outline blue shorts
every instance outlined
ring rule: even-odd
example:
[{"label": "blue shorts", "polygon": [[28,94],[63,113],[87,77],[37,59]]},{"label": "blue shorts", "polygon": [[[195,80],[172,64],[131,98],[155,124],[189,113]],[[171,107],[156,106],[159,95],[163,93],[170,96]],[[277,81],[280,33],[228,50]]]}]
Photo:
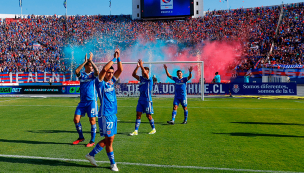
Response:
[{"label": "blue shorts", "polygon": [[138,112],[140,112],[148,114],[154,114],[153,107],[153,102],[151,101],[152,102],[146,101],[140,101],[139,99],[136,110]]},{"label": "blue shorts", "polygon": [[97,101],[95,101],[91,100],[93,101],[84,102],[80,102],[77,107],[75,113],[75,115],[78,115],[85,116],[85,113],[87,113],[88,117],[92,118],[93,117],[97,117],[98,113],[98,110]]},{"label": "blue shorts", "polygon": [[116,133],[117,135],[117,116],[115,115],[105,116],[101,116],[99,111],[98,121],[100,133],[100,136],[111,137],[115,135]]},{"label": "blue shorts", "polygon": [[187,97],[178,98],[174,97],[173,105],[177,105],[177,107],[180,103],[183,107],[187,107]]}]

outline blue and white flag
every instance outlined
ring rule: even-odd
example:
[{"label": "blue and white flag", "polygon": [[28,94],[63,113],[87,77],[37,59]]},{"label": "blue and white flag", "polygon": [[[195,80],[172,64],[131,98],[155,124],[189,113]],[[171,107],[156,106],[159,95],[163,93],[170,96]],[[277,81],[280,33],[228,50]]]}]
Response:
[{"label": "blue and white flag", "polygon": [[22,0],[19,0],[19,7],[22,7]]},{"label": "blue and white flag", "polygon": [[67,0],[64,0],[64,4],[63,2],[64,8],[66,8]]},{"label": "blue and white flag", "polygon": [[109,2],[109,7],[111,7],[111,0]]}]

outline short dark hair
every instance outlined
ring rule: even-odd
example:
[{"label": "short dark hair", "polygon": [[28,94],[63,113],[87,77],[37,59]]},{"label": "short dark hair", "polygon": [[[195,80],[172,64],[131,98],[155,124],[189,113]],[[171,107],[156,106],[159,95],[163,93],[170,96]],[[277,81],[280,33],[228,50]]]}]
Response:
[{"label": "short dark hair", "polygon": [[177,70],[177,73],[181,72],[182,74],[182,71],[181,70]]},{"label": "short dark hair", "polygon": [[114,67],[112,65],[109,69],[109,70],[112,69],[114,70]]},{"label": "short dark hair", "polygon": [[217,75],[219,73],[217,72],[214,74]]},{"label": "short dark hair", "polygon": [[93,64],[89,61],[83,66],[89,65],[89,63]]},{"label": "short dark hair", "polygon": [[144,67],[144,69],[149,71],[149,67]]}]

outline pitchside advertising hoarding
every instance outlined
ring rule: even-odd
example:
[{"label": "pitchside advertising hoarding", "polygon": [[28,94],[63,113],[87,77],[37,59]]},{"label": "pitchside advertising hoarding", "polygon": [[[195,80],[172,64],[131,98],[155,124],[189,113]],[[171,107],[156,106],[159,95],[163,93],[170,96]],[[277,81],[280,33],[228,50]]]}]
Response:
[{"label": "pitchside advertising hoarding", "polygon": [[194,11],[193,0],[141,0],[142,18],[146,18],[165,17],[173,17],[186,16],[190,16],[194,15]]},{"label": "pitchside advertising hoarding", "polygon": [[[204,95],[229,95],[230,93],[233,95],[297,95],[297,87],[295,83],[256,83],[250,84],[246,83],[238,84],[205,84],[204,91]],[[7,94],[80,94],[80,86],[79,85],[75,86],[0,86],[0,95]],[[139,96],[139,84],[119,83],[115,85],[116,91],[117,96]],[[153,85],[153,95],[174,95],[175,89],[174,84],[162,83],[158,83]],[[199,83],[187,83],[187,95],[201,95],[201,88]]]}]

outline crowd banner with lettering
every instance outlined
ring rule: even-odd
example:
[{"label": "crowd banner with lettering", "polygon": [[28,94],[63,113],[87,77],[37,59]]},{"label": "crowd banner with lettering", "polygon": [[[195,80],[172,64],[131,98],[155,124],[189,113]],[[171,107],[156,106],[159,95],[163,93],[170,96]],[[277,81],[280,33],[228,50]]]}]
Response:
[{"label": "crowd banner with lettering", "polygon": [[70,72],[60,73],[62,72],[17,72],[15,73],[0,73],[0,82],[3,83],[45,83],[50,81],[50,77],[51,78],[53,83],[58,83],[70,80],[71,74]]},{"label": "crowd banner with lettering", "polygon": [[[297,85],[294,83],[234,83],[236,84],[230,83],[232,84],[205,84],[204,91],[204,95],[229,95],[231,91],[231,95],[297,95]],[[60,86],[56,85],[52,86],[44,86],[0,86],[0,95],[7,94],[76,94],[80,94],[80,85]],[[128,96],[126,97],[135,96],[139,96],[139,84],[129,83],[119,83],[115,85],[115,87],[117,96]],[[175,87],[174,84],[168,83],[158,83],[153,85],[153,95],[174,95],[175,91]],[[187,83],[187,94],[200,96],[201,88],[199,83]]]}]

